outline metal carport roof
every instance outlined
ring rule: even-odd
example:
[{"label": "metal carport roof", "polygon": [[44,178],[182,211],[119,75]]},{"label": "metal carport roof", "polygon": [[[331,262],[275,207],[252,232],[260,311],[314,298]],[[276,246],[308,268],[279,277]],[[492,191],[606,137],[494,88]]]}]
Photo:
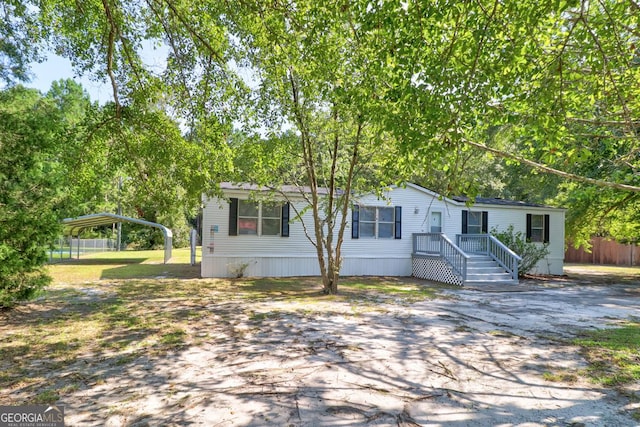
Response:
[{"label": "metal carport roof", "polygon": [[67,218],[62,221],[63,222],[66,234],[77,237],[82,229],[111,224],[119,222],[128,222],[158,228],[163,232],[164,238],[164,263],[166,264],[171,257],[172,241],[172,231],[168,228],[160,224],[140,219],[109,213],[98,213],[72,218]]}]

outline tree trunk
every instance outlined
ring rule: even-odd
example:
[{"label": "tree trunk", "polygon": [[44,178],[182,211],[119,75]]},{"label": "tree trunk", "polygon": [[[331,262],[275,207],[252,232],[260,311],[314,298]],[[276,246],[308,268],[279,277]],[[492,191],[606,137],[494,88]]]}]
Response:
[{"label": "tree trunk", "polygon": [[339,271],[335,270],[335,266],[330,266],[323,277],[323,293],[329,295],[337,295],[338,291]]}]

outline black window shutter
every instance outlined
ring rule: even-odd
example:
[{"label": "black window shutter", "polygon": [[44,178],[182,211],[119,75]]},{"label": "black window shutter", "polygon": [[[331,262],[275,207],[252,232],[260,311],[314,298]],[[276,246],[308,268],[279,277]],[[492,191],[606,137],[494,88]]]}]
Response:
[{"label": "black window shutter", "polygon": [[527,214],[526,217],[526,239],[529,240],[531,239],[532,231],[532,214]]},{"label": "black window shutter", "polygon": [[401,239],[401,231],[402,211],[402,207],[400,206],[396,206],[395,209],[395,239]]},{"label": "black window shutter", "polygon": [[481,229],[482,233],[488,233],[488,211],[482,211],[482,227]]},{"label": "black window shutter", "polygon": [[353,205],[352,210],[352,239],[358,239],[359,237],[359,206],[357,205]]},{"label": "black window shutter", "polygon": [[238,198],[231,198],[229,204],[230,211],[229,212],[229,236],[237,236],[238,234],[237,222],[238,212]]},{"label": "black window shutter", "polygon": [[289,229],[290,207],[289,203],[286,203],[282,205],[281,225],[281,237],[289,237]]},{"label": "black window shutter", "polygon": [[463,234],[467,234],[468,232],[468,211],[464,210],[462,212],[462,229],[461,233]]},{"label": "black window shutter", "polygon": [[550,232],[549,228],[550,222],[550,216],[547,214],[545,214],[544,217],[544,238],[543,242],[545,243],[549,243]]}]

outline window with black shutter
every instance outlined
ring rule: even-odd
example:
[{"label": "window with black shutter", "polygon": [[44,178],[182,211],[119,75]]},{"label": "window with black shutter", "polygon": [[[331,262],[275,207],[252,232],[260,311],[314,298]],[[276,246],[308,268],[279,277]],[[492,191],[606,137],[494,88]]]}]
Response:
[{"label": "window with black shutter", "polygon": [[285,204],[262,202],[231,198],[229,204],[229,236],[245,235],[276,236],[289,237],[290,232],[289,227],[289,203]]},{"label": "window with black shutter", "polygon": [[462,234],[477,234],[488,233],[488,211],[474,211],[462,210]]},{"label": "window with black shutter", "polygon": [[528,241],[532,242],[549,243],[549,236],[550,216],[547,214],[527,214],[526,219],[526,237]]}]

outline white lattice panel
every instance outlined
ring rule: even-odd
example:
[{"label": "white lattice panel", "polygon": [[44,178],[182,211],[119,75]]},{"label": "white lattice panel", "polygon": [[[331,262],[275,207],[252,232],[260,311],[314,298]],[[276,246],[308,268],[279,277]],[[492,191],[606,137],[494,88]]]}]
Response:
[{"label": "white lattice panel", "polygon": [[451,266],[443,259],[437,256],[412,256],[412,273],[414,277],[422,279],[431,280],[444,283],[462,286],[463,284],[462,278],[452,270]]}]

